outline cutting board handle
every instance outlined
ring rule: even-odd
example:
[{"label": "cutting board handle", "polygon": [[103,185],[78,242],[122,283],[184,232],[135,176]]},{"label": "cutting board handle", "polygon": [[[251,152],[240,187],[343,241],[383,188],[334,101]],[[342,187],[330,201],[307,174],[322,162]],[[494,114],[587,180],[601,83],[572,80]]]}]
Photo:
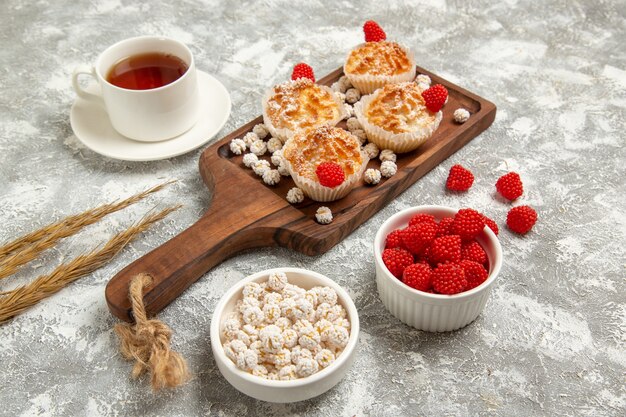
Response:
[{"label": "cutting board handle", "polygon": [[133,277],[140,273],[148,273],[153,279],[152,284],[144,290],[144,300],[148,314],[153,315],[160,311],[211,268],[253,243],[254,229],[243,218],[240,222],[224,221],[224,216],[218,205],[212,204],[211,208],[193,225],[169,241],[130,264],[114,276],[108,283],[105,293],[109,308],[114,315],[125,321],[133,321],[130,302],[128,298],[129,284]]}]

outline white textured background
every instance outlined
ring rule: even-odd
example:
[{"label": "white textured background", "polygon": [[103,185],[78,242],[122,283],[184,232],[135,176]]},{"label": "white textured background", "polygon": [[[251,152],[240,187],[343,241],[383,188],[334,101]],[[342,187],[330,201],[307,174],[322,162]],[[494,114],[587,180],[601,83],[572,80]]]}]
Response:
[{"label": "white textured background", "polygon": [[[152,229],[107,265],[0,328],[0,415],[268,415],[379,416],[418,415],[623,415],[626,407],[626,287],[625,153],[626,92],[626,2],[545,0],[451,1],[275,1],[152,1],[143,5],[129,0],[75,1],[32,1],[2,0],[0,24],[0,241],[5,241],[64,216],[129,195],[167,179],[180,179],[177,185],[66,240],[16,276],[0,283],[0,290],[16,286],[101,243],[154,207],[183,202],[186,207]],[[295,61],[307,60],[320,77],[340,65],[348,49],[362,39],[360,27],[369,17],[378,21],[391,37],[414,48],[419,64],[498,104],[498,117],[491,128],[418,182],[329,253],[314,259],[283,249],[249,251],[212,270],[162,313],[161,318],[175,329],[174,346],[188,358],[195,378],[183,388],[154,396],[143,382],[129,380],[130,364],[120,358],[112,328],[116,320],[107,312],[103,286],[116,271],[191,225],[211,202],[196,169],[200,150],[170,160],[147,163],[128,163],[106,159],[80,146],[69,125],[69,109],[74,98],[69,79],[75,65],[93,62],[99,52],[122,38],[145,34],[164,34],[188,43],[195,54],[198,68],[216,75],[232,93],[233,113],[221,136],[260,113],[260,96],[266,88],[287,78]],[[330,276],[347,289],[355,300],[362,322],[359,359],[342,383],[321,397],[294,405],[273,405],[253,400],[237,392],[220,376],[209,350],[209,321],[214,305],[227,288],[247,274],[276,265],[305,267]],[[371,245],[376,228],[392,213],[417,203],[475,207],[499,222],[506,261],[483,315],[469,327],[450,334],[429,334],[406,327],[385,311],[376,294]],[[520,202],[536,207],[540,219],[532,234],[519,238],[502,227],[509,205],[494,198],[494,181],[509,169],[520,172],[527,191]],[[444,183],[449,167],[456,162],[471,168],[478,179],[469,193],[461,196],[445,194]]]}]

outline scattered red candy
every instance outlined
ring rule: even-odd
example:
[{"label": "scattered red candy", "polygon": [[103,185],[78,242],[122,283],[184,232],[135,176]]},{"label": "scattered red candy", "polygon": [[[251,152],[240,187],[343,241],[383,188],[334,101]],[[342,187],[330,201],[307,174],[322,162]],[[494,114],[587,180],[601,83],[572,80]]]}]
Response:
[{"label": "scattered red candy", "polygon": [[520,206],[514,207],[508,212],[506,222],[508,227],[514,232],[520,234],[525,234],[530,231],[536,222],[537,218],[537,214],[535,210],[529,206]]},{"label": "scattered red candy", "polygon": [[464,271],[462,267],[455,263],[447,263],[445,264],[441,264],[432,271],[432,277],[433,287],[435,291],[441,294],[446,294],[450,295],[459,293],[465,291],[468,283]]},{"label": "scattered red candy", "polygon": [[435,238],[430,247],[429,260],[431,263],[436,264],[450,262],[459,262],[461,259],[461,238],[457,235],[449,235]]},{"label": "scattered red candy", "polygon": [[297,63],[294,67],[291,78],[292,80],[296,80],[300,78],[307,78],[314,82],[315,82],[315,78],[313,70],[308,64],[304,63]]},{"label": "scattered red candy", "polygon": [[487,256],[484,250],[480,244],[476,241],[471,241],[473,242],[466,243],[461,246],[461,260],[468,260],[476,262],[480,264],[485,264],[487,260]]},{"label": "scattered red candy", "polygon": [[467,191],[472,185],[474,181],[474,176],[469,170],[458,164],[451,167],[446,183],[446,187],[450,190],[455,191]]},{"label": "scattered red candy", "polygon": [[317,166],[316,170],[316,174],[319,180],[320,184],[326,187],[333,188],[337,187],[343,183],[345,179],[345,175],[342,167],[334,162],[324,162]]},{"label": "scattered red candy", "polygon": [[413,264],[413,256],[409,252],[404,249],[398,248],[393,248],[391,249],[384,249],[382,256],[383,262],[389,271],[397,278],[401,278],[406,267]]},{"label": "scattered red candy", "polygon": [[365,42],[377,42],[386,40],[386,34],[380,26],[374,20],[370,20],[365,22],[363,26],[363,30],[365,35]]},{"label": "scattered red candy", "polygon": [[511,172],[502,176],[497,180],[496,185],[496,190],[505,198],[512,201],[520,197],[523,193],[523,185],[520,176],[515,172]]},{"label": "scattered red candy", "polygon": [[417,263],[409,266],[405,268],[403,273],[402,280],[405,284],[412,288],[422,291],[428,291],[432,289],[431,269],[428,264],[421,263]]},{"label": "scattered red candy", "polygon": [[408,227],[402,231],[402,239],[405,246],[411,253],[418,255],[427,247],[431,244],[436,235],[437,225],[426,222],[422,222]]},{"label": "scattered red candy", "polygon": [[448,95],[448,91],[442,84],[437,84],[433,86],[422,92],[422,96],[425,102],[427,109],[432,112],[435,113],[441,110],[447,99]]},{"label": "scattered red candy", "polygon": [[467,281],[467,286],[466,290],[469,290],[478,286],[487,280],[488,276],[488,272],[487,271],[482,264],[469,260],[462,260],[459,264],[464,271],[465,277]]},{"label": "scattered red candy", "polygon": [[451,228],[453,233],[459,235],[463,241],[471,241],[485,228],[485,221],[483,215],[472,209],[461,209],[456,214]]},{"label": "scattered red candy", "polygon": [[422,213],[418,213],[411,218],[408,225],[411,226],[424,222],[428,222],[433,224],[437,224],[435,217],[435,216],[428,214]]}]

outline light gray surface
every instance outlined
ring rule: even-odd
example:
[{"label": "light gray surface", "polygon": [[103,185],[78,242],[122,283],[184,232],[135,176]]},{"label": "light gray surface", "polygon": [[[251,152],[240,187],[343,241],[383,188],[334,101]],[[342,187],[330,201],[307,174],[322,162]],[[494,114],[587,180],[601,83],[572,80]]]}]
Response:
[{"label": "light gray surface", "polygon": [[[626,404],[625,205],[624,132],[626,99],[625,2],[597,1],[523,0],[423,2],[397,1],[330,2],[269,0],[255,4],[232,1],[155,1],[141,5],[126,0],[80,1],[2,1],[0,20],[0,241],[5,241],[72,213],[132,194],[167,179],[179,179],[175,186],[70,238],[14,277],[0,283],[0,290],[15,286],[102,242],[155,206],[185,203],[185,207],[141,237],[104,268],[74,284],[0,328],[0,415],[278,415],[287,414],[336,416],[459,415],[623,415]],[[196,55],[198,68],[217,76],[231,92],[234,112],[219,137],[260,113],[260,96],[266,88],[287,78],[294,62],[308,61],[320,77],[340,65],[348,49],[362,40],[360,25],[371,17],[385,28],[389,36],[414,48],[419,64],[497,103],[498,113],[494,126],[417,183],[326,255],[311,258],[283,249],[254,250],[235,257],[209,272],[159,316],[175,330],[173,345],[188,359],[195,378],[181,389],[154,395],[145,382],[129,380],[131,365],[120,358],[104,296],[104,285],[116,271],[191,225],[211,202],[196,169],[201,149],[171,160],[148,163],[127,163],[107,159],[83,148],[71,132],[68,114],[74,98],[69,79],[74,66],[92,62],[100,51],[122,38],[144,34],[163,34],[186,42]],[[226,289],[246,275],[275,265],[306,267],[332,277],[353,296],[362,321],[359,358],[345,380],[322,397],[294,405],[273,405],[255,401],[235,391],[219,374],[209,350],[209,323],[213,308]],[[498,220],[505,259],[501,275],[482,316],[469,327],[450,334],[427,334],[402,325],[385,310],[376,294],[371,245],[377,227],[395,211],[416,204],[439,204],[480,209]],[[520,172],[527,191],[519,203],[535,206],[540,218],[533,232],[524,237],[512,235],[503,225],[509,205],[494,197],[494,182],[509,169]],[[478,179],[469,193],[459,196],[443,192],[447,170],[456,162],[471,168]]]}]

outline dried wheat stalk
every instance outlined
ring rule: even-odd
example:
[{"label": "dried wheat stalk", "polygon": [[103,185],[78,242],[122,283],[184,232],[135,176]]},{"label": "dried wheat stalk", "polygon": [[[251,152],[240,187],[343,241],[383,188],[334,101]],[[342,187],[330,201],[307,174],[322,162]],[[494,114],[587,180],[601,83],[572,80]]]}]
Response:
[{"label": "dried wheat stalk", "polygon": [[79,214],[70,216],[62,220],[39,229],[0,247],[0,280],[15,273],[23,265],[33,260],[42,252],[52,247],[60,239],[73,235],[85,227],[98,221],[107,215],[125,208],[162,189],[175,181],[168,181],[119,202],[106,204]]},{"label": "dried wheat stalk", "polygon": [[69,262],[59,266],[49,274],[40,276],[31,283],[0,294],[0,324],[14,317],[43,299],[55,293],[70,283],[84,276],[93,272],[104,265],[131,241],[142,232],[182,206],[178,206],[167,208],[163,211],[145,216],[142,220],[128,229],[117,234],[100,249],[95,249],[87,254],[81,255]]}]

